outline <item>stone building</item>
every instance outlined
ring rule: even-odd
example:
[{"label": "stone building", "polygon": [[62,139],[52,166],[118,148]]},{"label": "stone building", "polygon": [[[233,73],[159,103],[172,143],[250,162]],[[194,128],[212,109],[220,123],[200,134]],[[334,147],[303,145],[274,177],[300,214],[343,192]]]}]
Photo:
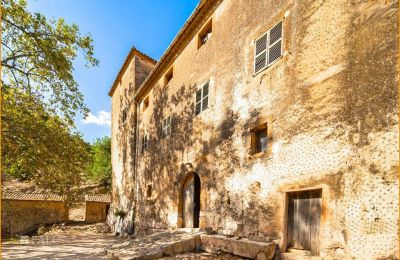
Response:
[{"label": "stone building", "polygon": [[197,227],[229,235],[271,239],[279,244],[281,252],[290,248],[305,249],[315,255],[337,257],[351,256],[359,259],[398,258],[398,187],[397,169],[399,161],[398,86],[398,1],[326,0],[269,0],[265,1],[229,0],[210,0],[201,2],[158,62],[133,48],[126,59],[109,93],[112,98],[112,123],[113,211],[125,212],[119,216],[110,213],[108,221],[118,233],[133,233],[141,230]]},{"label": "stone building", "polygon": [[107,194],[100,194],[96,195],[85,195],[85,221],[89,223],[100,222],[104,222],[106,221],[108,212],[109,212],[111,200],[111,196]]},{"label": "stone building", "polygon": [[62,223],[68,221],[69,212],[69,208],[66,202],[62,196],[51,194],[25,193],[13,192],[2,193],[1,208],[1,232],[2,238],[14,237],[19,235],[23,235],[35,231],[41,224],[47,224]]}]

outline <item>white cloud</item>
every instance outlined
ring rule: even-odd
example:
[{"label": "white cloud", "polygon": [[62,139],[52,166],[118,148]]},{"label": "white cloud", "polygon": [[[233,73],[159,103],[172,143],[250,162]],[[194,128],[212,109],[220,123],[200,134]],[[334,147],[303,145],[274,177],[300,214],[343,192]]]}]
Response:
[{"label": "white cloud", "polygon": [[101,126],[111,126],[111,113],[109,112],[103,111],[99,111],[97,114],[97,116],[89,112],[88,116],[82,120],[83,124],[93,124]]}]

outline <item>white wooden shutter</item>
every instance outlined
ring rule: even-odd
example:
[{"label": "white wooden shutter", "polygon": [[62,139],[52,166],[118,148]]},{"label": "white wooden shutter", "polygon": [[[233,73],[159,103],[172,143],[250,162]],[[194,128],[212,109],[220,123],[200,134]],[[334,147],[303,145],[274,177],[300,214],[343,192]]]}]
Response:
[{"label": "white wooden shutter", "polygon": [[202,89],[200,89],[196,91],[196,98],[195,111],[195,115],[196,115],[200,114],[201,110],[202,93]]},{"label": "white wooden shutter", "polygon": [[208,104],[209,88],[209,82],[208,82],[203,86],[202,91],[202,108],[201,110],[203,111],[208,108]]},{"label": "white wooden shutter", "polygon": [[278,58],[282,56],[282,22],[280,22],[269,30],[262,36],[256,41],[255,53],[254,64],[254,72],[256,73],[267,67],[277,60]]},{"label": "white wooden shutter", "polygon": [[167,135],[170,135],[171,133],[171,117],[170,115],[167,119],[167,129],[166,132],[167,130]]},{"label": "white wooden shutter", "polygon": [[255,59],[254,70],[256,72],[257,72],[266,67],[267,53],[267,45],[268,35],[267,33],[264,35],[256,41]]},{"label": "white wooden shutter", "polygon": [[280,22],[272,28],[269,33],[269,41],[268,60],[268,64],[272,63],[279,58],[282,54],[282,22]]}]

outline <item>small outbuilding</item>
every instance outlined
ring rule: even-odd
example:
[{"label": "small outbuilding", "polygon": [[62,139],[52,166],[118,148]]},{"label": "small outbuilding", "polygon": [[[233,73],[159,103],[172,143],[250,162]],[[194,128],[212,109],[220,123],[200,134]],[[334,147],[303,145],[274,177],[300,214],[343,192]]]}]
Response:
[{"label": "small outbuilding", "polygon": [[1,226],[1,232],[2,238],[14,237],[20,235],[25,235],[34,232],[40,225],[47,224],[62,223],[68,221],[69,212],[69,208],[66,202],[65,197],[54,194],[50,194],[11,192],[4,192],[2,195]]},{"label": "small outbuilding", "polygon": [[97,195],[86,195],[85,198],[85,221],[88,222],[92,223],[97,222],[102,222],[106,221],[107,216],[110,206],[111,200],[111,196],[108,194],[101,194]]}]

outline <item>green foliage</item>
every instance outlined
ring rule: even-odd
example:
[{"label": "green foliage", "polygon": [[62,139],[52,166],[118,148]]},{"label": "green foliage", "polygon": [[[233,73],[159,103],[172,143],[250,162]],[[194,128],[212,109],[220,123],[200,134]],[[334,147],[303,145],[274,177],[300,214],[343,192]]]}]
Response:
[{"label": "green foliage", "polygon": [[25,93],[20,91],[16,91],[3,86],[2,101],[2,170],[4,174],[20,179],[33,179],[38,186],[59,194],[63,194],[73,197],[73,188],[80,185],[84,171],[90,159],[90,149],[89,144],[85,143],[79,134],[73,132],[71,128],[59,117],[51,114],[46,111],[40,100],[34,99]]},{"label": "green foliage", "polygon": [[92,39],[90,35],[82,36],[77,25],[67,25],[63,19],[48,19],[39,13],[31,13],[27,11],[27,4],[25,0],[2,0],[1,10],[2,14],[2,51],[1,55],[2,75],[2,137],[2,173],[21,179],[32,179],[40,187],[54,192],[72,197],[76,186],[79,186],[85,171],[91,158],[90,147],[76,131],[73,121],[79,113],[87,114],[88,110],[84,103],[82,94],[79,90],[77,82],[73,79],[73,63],[80,51],[89,66],[97,66],[98,60],[93,57]]},{"label": "green foliage", "polygon": [[95,181],[100,182],[103,186],[110,187],[111,183],[111,173],[112,175],[111,166],[111,137],[104,137],[95,140],[95,141],[91,146],[92,155],[92,159],[91,163],[88,168],[88,178]]},{"label": "green foliage", "polygon": [[123,211],[119,209],[117,209],[114,213],[115,216],[117,217],[124,218],[126,215],[127,214]]},{"label": "green foliage", "polygon": [[67,25],[63,19],[48,19],[40,13],[31,14],[26,10],[26,0],[2,0],[2,60],[3,74],[8,82],[10,87],[19,89],[44,101],[45,105],[50,107],[59,114],[71,124],[77,111],[87,113],[88,111],[83,101],[83,96],[79,90],[77,82],[73,79],[73,61],[81,50],[87,62],[87,66],[97,65],[98,61],[93,56],[92,40],[90,35],[81,36],[77,24]]}]

